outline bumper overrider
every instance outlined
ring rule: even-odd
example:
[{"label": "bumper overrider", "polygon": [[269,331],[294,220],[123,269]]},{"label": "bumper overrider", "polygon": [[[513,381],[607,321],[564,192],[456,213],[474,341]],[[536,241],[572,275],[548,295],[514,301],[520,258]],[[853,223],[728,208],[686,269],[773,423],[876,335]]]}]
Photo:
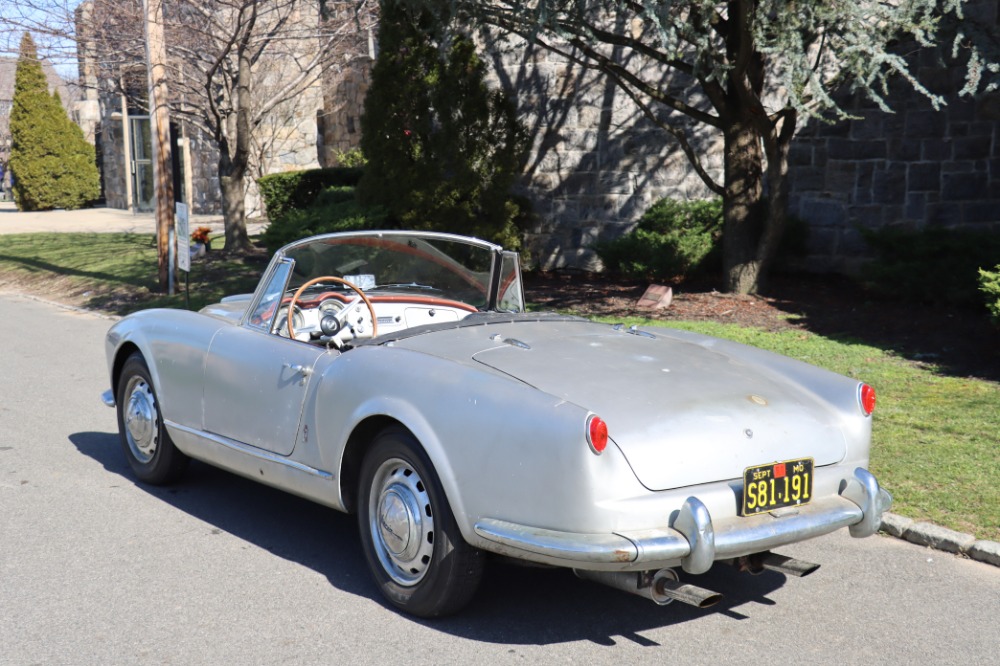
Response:
[{"label": "bumper overrider", "polygon": [[866,537],[878,532],[882,514],[891,507],[891,495],[880,487],[873,474],[858,467],[837,496],[819,499],[807,505],[755,516],[731,518],[714,523],[706,506],[696,497],[688,497],[670,527],[632,532],[601,534],[570,533],[531,527],[493,519],[482,519],[475,524],[476,533],[493,544],[492,551],[536,562],[580,569],[646,569],[679,565],[689,574],[705,573],[716,560],[726,560],[766,551],[779,546],[814,538],[847,526],[852,537]]}]

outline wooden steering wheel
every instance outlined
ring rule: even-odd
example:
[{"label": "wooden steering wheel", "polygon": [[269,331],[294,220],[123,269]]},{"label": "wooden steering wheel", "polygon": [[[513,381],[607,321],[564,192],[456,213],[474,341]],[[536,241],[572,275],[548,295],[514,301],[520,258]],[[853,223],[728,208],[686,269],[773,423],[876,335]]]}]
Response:
[{"label": "wooden steering wheel", "polygon": [[[296,308],[296,303],[307,288],[318,283],[332,282],[342,284],[356,292],[360,300],[364,302],[368,309],[372,320],[372,337],[376,337],[378,322],[374,307],[370,300],[365,295],[362,290],[350,282],[341,278],[333,276],[321,276],[309,280],[300,286],[293,296],[289,304],[289,315],[287,321],[287,326],[289,334],[289,338],[295,339],[291,313]],[[343,312],[346,313],[349,308],[357,303],[358,299],[354,299],[344,307]]]}]

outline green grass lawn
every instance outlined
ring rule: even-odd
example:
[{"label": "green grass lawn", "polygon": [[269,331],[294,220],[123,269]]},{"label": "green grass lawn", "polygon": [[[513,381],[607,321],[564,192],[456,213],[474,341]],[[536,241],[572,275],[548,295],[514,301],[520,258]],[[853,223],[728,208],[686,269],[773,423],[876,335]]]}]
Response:
[{"label": "green grass lawn", "polygon": [[154,238],[150,235],[121,233],[106,234],[90,233],[67,234],[43,233],[31,234],[0,235],[0,288],[16,289],[121,315],[147,307],[187,307],[197,309],[228,294],[252,291],[266,263],[265,258],[226,260],[217,252],[209,253],[208,260],[193,260],[190,275],[178,271],[175,296],[158,293],[157,258]]},{"label": "green grass lawn", "polygon": [[[1000,384],[943,374],[935,367],[908,361],[880,348],[794,330],[775,333],[708,322],[683,322],[670,325],[725,338],[781,353],[868,382],[878,389],[871,468],[895,498],[893,511],[912,518],[929,521],[986,539],[1000,541]],[[170,297],[156,294],[156,255],[152,237],[132,234],[27,234],[0,236],[0,289],[19,290],[119,314],[146,307],[186,307],[183,293]],[[208,261],[194,261],[190,278],[190,307],[196,309],[227,294],[251,291],[264,267],[264,257],[247,260],[225,260],[213,252]],[[623,323],[656,326],[662,322],[636,319]]]}]

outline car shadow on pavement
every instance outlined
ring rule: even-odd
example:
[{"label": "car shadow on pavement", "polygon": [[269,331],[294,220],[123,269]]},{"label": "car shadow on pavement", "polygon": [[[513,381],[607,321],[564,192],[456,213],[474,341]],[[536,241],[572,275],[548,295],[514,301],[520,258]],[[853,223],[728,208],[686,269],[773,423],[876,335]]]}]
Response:
[{"label": "car shadow on pavement", "polygon": [[725,595],[720,603],[707,609],[699,609],[676,601],[661,607],[648,600],[578,578],[568,570],[523,567],[496,561],[487,570],[486,576],[475,600],[458,616],[426,623],[445,632],[474,640],[513,645],[539,645],[586,640],[601,645],[611,646],[623,641],[645,646],[660,645],[640,633],[719,615],[736,620],[748,619],[739,607],[749,603],[774,605],[768,595],[783,586],[786,579],[784,575],[771,572],[756,576],[740,573],[730,566],[717,565],[705,575],[691,577],[678,569],[682,581],[702,586]]},{"label": "car shadow on pavement", "polygon": [[[740,573],[731,567],[718,565],[701,577],[681,575],[683,580],[724,594],[723,602],[704,611],[678,602],[661,607],[648,600],[579,579],[568,570],[518,566],[497,558],[489,563],[481,588],[471,604],[457,616],[432,620],[415,619],[400,613],[400,617],[439,631],[477,641],[515,645],[539,645],[587,640],[602,645],[613,645],[623,639],[641,645],[657,645],[639,633],[695,620],[708,615],[721,615],[738,620],[747,617],[738,609],[746,603],[774,604],[767,596],[784,585],[786,576],[768,571],[758,577]],[[70,442],[83,454],[101,464],[110,473],[125,479],[134,487],[218,529],[325,576],[339,590],[372,600],[393,611],[379,595],[364,561],[354,517],[193,460],[181,482],[161,488],[136,482],[123,456],[117,433],[83,432],[70,435]]]}]

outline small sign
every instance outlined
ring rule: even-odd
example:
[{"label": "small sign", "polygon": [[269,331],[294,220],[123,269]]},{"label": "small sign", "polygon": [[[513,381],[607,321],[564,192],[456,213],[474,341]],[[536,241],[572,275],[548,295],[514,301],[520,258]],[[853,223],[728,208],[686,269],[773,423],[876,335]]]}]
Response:
[{"label": "small sign", "polygon": [[664,309],[670,306],[673,296],[671,287],[663,285],[651,284],[641,298],[637,301],[637,307],[643,309]]},{"label": "small sign", "polygon": [[190,237],[188,205],[184,203],[179,202],[175,204],[175,234],[177,249],[177,263],[178,269],[189,272],[191,268]]}]

